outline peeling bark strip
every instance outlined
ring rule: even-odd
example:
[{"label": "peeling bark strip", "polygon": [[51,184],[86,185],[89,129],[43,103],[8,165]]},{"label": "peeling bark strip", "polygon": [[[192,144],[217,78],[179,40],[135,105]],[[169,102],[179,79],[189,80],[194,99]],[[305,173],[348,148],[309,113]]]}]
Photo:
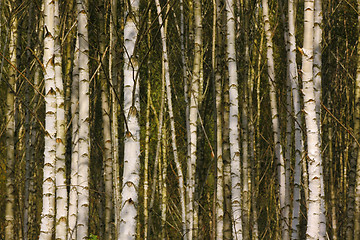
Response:
[{"label": "peeling bark strip", "polygon": [[138,115],[140,111],[139,92],[138,63],[137,58],[134,54],[138,32],[138,27],[136,26],[139,16],[139,0],[131,1],[131,6],[127,5],[125,9],[124,44],[124,111],[127,122],[127,132],[125,133],[124,146],[124,162],[121,198],[120,217],[120,230],[118,234],[118,239],[136,239],[136,230],[138,215],[138,193],[140,178],[140,128],[138,120]]}]

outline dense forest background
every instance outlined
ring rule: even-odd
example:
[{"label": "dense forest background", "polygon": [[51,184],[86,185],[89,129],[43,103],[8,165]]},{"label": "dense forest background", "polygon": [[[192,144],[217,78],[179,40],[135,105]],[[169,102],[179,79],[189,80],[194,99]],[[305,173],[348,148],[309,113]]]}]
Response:
[{"label": "dense forest background", "polygon": [[360,1],[352,0],[261,0],[75,0],[0,0],[0,239],[126,239],[173,239],[360,239],[360,156],[359,152],[360,130]]}]

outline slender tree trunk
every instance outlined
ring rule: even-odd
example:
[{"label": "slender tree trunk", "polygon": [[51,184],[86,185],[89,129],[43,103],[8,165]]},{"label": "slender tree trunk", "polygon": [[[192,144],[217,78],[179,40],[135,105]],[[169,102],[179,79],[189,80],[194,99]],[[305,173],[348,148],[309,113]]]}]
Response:
[{"label": "slender tree trunk", "polygon": [[294,0],[288,0],[288,13],[289,39],[288,37],[289,45],[289,50],[288,54],[289,62],[289,76],[291,84],[292,98],[292,102],[294,111],[295,119],[295,131],[294,135],[295,141],[295,154],[294,177],[293,201],[292,222],[291,221],[292,236],[291,234],[292,239],[299,239],[300,223],[300,204],[301,196],[300,192],[301,188],[301,164],[303,153],[304,153],[303,140],[301,128],[302,123],[301,110],[301,106],[300,91],[298,76],[296,60],[296,49],[295,26]]},{"label": "slender tree trunk", "polygon": [[78,179],[78,207],[77,230],[77,239],[87,239],[88,235],[89,207],[89,174],[90,152],[90,136],[89,121],[90,101],[89,97],[90,93],[89,88],[89,55],[88,26],[88,13],[87,8],[88,4],[87,0],[77,0],[78,20],[79,55],[79,98],[79,142]]},{"label": "slender tree trunk", "polygon": [[[25,173],[24,196],[24,200],[23,223],[23,239],[25,240],[29,239],[29,214],[30,206],[29,208],[30,202],[29,204],[30,198],[30,181],[32,180],[31,173],[33,170],[33,162],[34,160],[31,155],[32,147],[31,137],[30,116],[30,111],[27,107],[25,110],[25,144],[26,142],[25,151]],[[29,6],[29,10],[27,36],[27,48],[29,49],[32,47],[31,42],[32,36],[31,32],[33,19],[33,3],[31,2]],[[28,107],[30,103],[30,84],[26,81],[25,99],[25,103]],[[30,62],[31,60],[31,54],[30,50],[26,50],[26,54],[27,61]],[[26,66],[26,77],[30,80],[30,66]]]},{"label": "slender tree trunk", "polygon": [[280,124],[278,112],[276,96],[275,79],[275,69],[273,55],[272,30],[271,30],[269,17],[268,0],[263,0],[263,15],[265,31],[266,38],[267,54],[268,75],[270,90],[270,100],[272,120],[272,125],[274,137],[275,150],[276,160],[277,160],[279,191],[279,196],[281,215],[281,221],[282,239],[288,239],[289,235],[288,220],[289,218],[287,214],[285,202],[286,194],[286,181],[284,159],[282,146],[280,140],[281,142]]},{"label": "slender tree trunk", "polygon": [[[259,194],[260,167],[261,148],[260,143],[260,128],[261,106],[261,100],[262,102],[261,93],[261,63],[262,55],[264,47],[263,48],[264,35],[264,31],[261,31],[260,41],[259,46],[259,51],[258,55],[257,64],[258,73],[256,77],[256,99],[257,97],[256,104],[256,132],[255,143],[256,141],[255,149],[256,163],[254,160],[253,173],[253,179],[254,177],[253,184],[253,203],[256,203],[256,199],[258,198]],[[259,216],[257,208],[257,204],[253,204],[253,217],[255,224],[254,223],[253,238],[255,240],[257,240],[259,236],[258,221]],[[259,6],[257,6],[256,12],[260,11],[259,10]]]},{"label": "slender tree trunk", "polygon": [[201,4],[200,0],[194,0],[194,13],[195,43],[192,81],[190,93],[190,107],[189,114],[190,136],[190,141],[188,141],[190,153],[189,155],[190,157],[188,161],[188,181],[187,185],[188,191],[187,195],[189,197],[187,209],[188,233],[188,239],[196,238],[196,230],[194,226],[197,225],[196,221],[197,221],[195,197],[195,176],[196,172],[197,152],[197,121],[199,101],[199,92],[201,64],[202,35],[202,23]]},{"label": "slender tree trunk", "polygon": [[286,222],[286,229],[287,233],[285,235],[286,239],[290,239],[290,224],[291,226],[290,215],[291,202],[290,191],[290,175],[292,155],[292,134],[293,118],[292,116],[293,112],[292,99],[291,88],[290,65],[290,60],[289,53],[290,49],[289,42],[289,29],[288,25],[285,21],[285,14],[282,14],[282,18],[285,26],[284,39],[286,44],[287,60],[287,64],[286,87],[286,120],[285,143],[285,152],[284,156],[285,178],[285,203],[284,215],[287,217]]},{"label": "slender tree trunk", "polygon": [[[15,109],[15,93],[16,71],[11,65],[9,68],[9,85],[7,89],[6,108],[6,154],[7,158],[6,169],[6,192],[5,227],[5,240],[15,239],[15,229],[14,231],[15,219],[14,211],[15,203],[15,135],[15,119],[14,115]],[[10,23],[10,35],[9,50],[10,60],[13,66],[17,66],[17,53],[16,49],[17,45],[17,34],[18,22],[17,17],[15,14],[15,3],[11,1],[10,6],[10,12],[12,16]]]},{"label": "slender tree trunk", "polygon": [[325,224],[325,217],[323,216],[325,212],[322,206],[324,206],[322,195],[323,181],[322,160],[321,151],[320,132],[317,121],[313,73],[313,55],[314,41],[313,37],[314,25],[314,0],[305,1],[304,10],[304,32],[303,63],[302,67],[303,77],[303,83],[304,105],[305,119],[307,135],[307,139],[309,163],[309,205],[307,213],[308,220],[307,221],[307,239],[324,239],[325,235],[322,225]]},{"label": "slender tree trunk", "polygon": [[222,88],[221,63],[221,43],[220,29],[221,19],[220,0],[213,0],[214,13],[213,16],[214,20],[213,21],[213,64],[214,78],[215,94],[216,126],[216,203],[215,207],[216,215],[216,239],[221,240],[223,239],[224,223],[224,187],[222,147],[223,142],[222,139]]},{"label": "slender tree trunk", "polygon": [[[105,193],[105,213],[104,220],[105,230],[104,239],[112,239],[112,221],[113,203],[112,199],[113,193],[113,168],[111,132],[111,128],[110,117],[111,111],[109,101],[110,95],[108,89],[108,83],[105,72],[105,67],[101,67],[99,74],[100,81],[101,85],[101,105],[102,113],[103,135],[103,169]],[[106,25],[103,14],[104,3],[100,2],[99,8],[103,11],[99,11],[98,16],[100,26],[99,57],[100,64],[104,64],[103,59],[104,59],[106,39],[106,31],[101,29],[104,28],[105,30]]]},{"label": "slender tree trunk", "polygon": [[75,240],[77,235],[77,230],[76,226],[78,213],[77,211],[78,201],[78,174],[79,144],[79,87],[79,51],[79,39],[80,38],[76,37],[76,43],[74,55],[73,72],[72,80],[71,99],[71,113],[72,125],[71,162],[70,185],[69,200],[68,223],[68,233],[67,240]]},{"label": "slender tree trunk", "polygon": [[110,16],[109,39],[109,80],[111,84],[111,103],[112,107],[111,112],[111,128],[112,132],[111,137],[112,144],[113,174],[114,202],[115,236],[117,237],[119,233],[120,229],[120,212],[121,198],[120,193],[121,189],[120,184],[119,154],[119,140],[118,113],[119,103],[118,94],[119,85],[117,79],[116,69],[113,67],[116,62],[116,52],[117,36],[116,32],[117,22],[117,0],[111,0],[110,4],[111,12]]},{"label": "slender tree trunk", "polygon": [[65,146],[66,140],[65,126],[66,124],[64,104],[64,86],[62,76],[61,45],[60,47],[60,25],[59,8],[59,4],[58,0],[55,0],[54,15],[55,34],[54,36],[55,44],[54,55],[55,67],[54,65],[55,73],[56,99],[57,106],[56,113],[56,162],[55,167],[56,189],[56,202],[55,235],[55,239],[65,239],[67,231],[66,230],[67,225],[68,205],[66,178],[65,167],[65,154],[66,150]]},{"label": "slender tree trunk", "polygon": [[55,72],[53,59],[54,53],[54,13],[55,3],[54,1],[46,0],[44,4],[44,26],[46,30],[44,42],[44,51],[43,64],[45,68],[44,78],[45,80],[45,127],[46,131],[45,138],[44,167],[43,172],[43,206],[41,219],[40,234],[39,239],[43,240],[47,239],[51,240],[54,230],[55,208],[55,173],[56,151],[56,99]]},{"label": "slender tree trunk", "polygon": [[230,150],[229,137],[230,133],[229,128],[229,110],[230,106],[229,97],[229,80],[227,76],[224,80],[223,87],[224,94],[223,97],[223,125],[222,129],[223,133],[223,152],[224,174],[224,197],[225,201],[224,222],[224,239],[232,239],[232,215],[231,192],[232,191],[231,184],[231,163]]},{"label": "slender tree trunk", "polygon": [[[322,94],[321,83],[322,79],[321,75],[322,69],[322,17],[322,0],[315,0],[314,7],[314,57],[313,68],[314,88],[315,100],[316,104],[315,108],[316,112],[316,119],[318,127],[319,133],[319,141],[321,146],[322,139],[321,134],[322,134],[321,123],[321,104]],[[321,219],[320,228],[321,239],[326,239],[326,218],[325,211],[326,213],[325,204],[325,195],[324,180],[322,177],[321,186],[321,212],[325,214],[320,215]],[[354,201],[352,195],[349,195],[349,206],[352,210],[354,206]],[[354,183],[355,180],[355,173],[350,170],[351,178]],[[353,161],[351,164],[354,170],[355,164]],[[350,184],[350,191],[353,192],[354,186],[352,188]],[[349,222],[352,222],[351,217],[350,220]]]},{"label": "slender tree trunk", "polygon": [[[101,91],[102,118],[103,124],[103,131],[104,153],[103,157],[104,171],[105,197],[105,239],[112,239],[112,216],[113,204],[112,200],[113,192],[113,168],[111,132],[111,128],[110,117],[111,111],[109,102],[108,86],[106,78],[104,71],[100,71]],[[105,50],[105,37],[103,32],[100,49],[100,59],[103,55]]]},{"label": "slender tree trunk", "polygon": [[137,205],[138,207],[138,190],[140,178],[140,128],[138,120],[138,116],[140,112],[139,85],[138,64],[135,53],[136,44],[136,40],[138,33],[138,29],[136,25],[139,15],[139,0],[135,0],[131,2],[131,5],[126,5],[125,14],[124,41],[125,54],[124,52],[124,112],[127,123],[124,144],[124,166],[121,197],[122,201],[121,205],[120,216],[121,220],[120,225],[119,239],[135,239],[138,214]]},{"label": "slender tree trunk", "polygon": [[[189,91],[189,83],[187,71],[187,67],[185,43],[185,36],[184,23],[185,25],[184,16],[184,4],[183,0],[180,0],[180,45],[181,51],[182,71],[182,75],[184,87],[184,98],[186,106],[185,107],[185,120],[186,128],[187,150],[187,167],[189,167],[190,161],[191,146],[190,117],[190,104],[189,100],[191,97],[191,91]],[[186,223],[185,221],[185,229],[183,229],[184,233],[184,238],[187,239],[189,235],[186,233],[189,226],[189,220],[190,216],[188,207],[189,207],[189,187],[188,183],[185,190],[185,185],[183,189],[187,192],[185,202],[186,206],[184,207]],[[190,21],[189,32],[191,32],[193,27],[191,27],[192,22]],[[187,184],[189,181],[189,171],[187,177]],[[192,1],[188,2],[191,6]]]},{"label": "slender tree trunk", "polygon": [[229,75],[229,101],[230,105],[229,122],[229,136],[230,148],[231,170],[231,190],[232,198],[231,196],[232,210],[233,232],[233,239],[239,240],[243,237],[241,199],[241,186],[240,174],[241,170],[240,165],[239,131],[239,122],[238,117],[239,113],[238,106],[239,102],[238,95],[238,87],[237,70],[236,61],[235,38],[235,17],[234,13],[235,9],[235,4],[233,0],[226,1],[227,21],[227,63]]}]

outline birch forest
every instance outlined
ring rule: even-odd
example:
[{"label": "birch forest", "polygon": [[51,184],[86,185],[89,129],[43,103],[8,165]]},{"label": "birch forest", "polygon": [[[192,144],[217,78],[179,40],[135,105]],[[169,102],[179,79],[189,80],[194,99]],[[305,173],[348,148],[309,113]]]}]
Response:
[{"label": "birch forest", "polygon": [[317,240],[360,239],[360,0],[9,0],[0,0],[0,239],[11,240],[135,240],[198,239],[225,240],[300,239]]}]

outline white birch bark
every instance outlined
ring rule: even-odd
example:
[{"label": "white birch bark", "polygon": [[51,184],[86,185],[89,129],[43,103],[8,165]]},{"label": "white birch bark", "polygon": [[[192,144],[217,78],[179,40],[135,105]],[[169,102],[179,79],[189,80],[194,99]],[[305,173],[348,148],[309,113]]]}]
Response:
[{"label": "white birch bark", "polygon": [[314,0],[314,57],[313,64],[314,86],[314,91],[315,95],[316,107],[317,122],[320,133],[321,131],[320,124],[321,118],[320,114],[321,110],[321,105],[320,107],[321,99],[321,79],[322,57],[322,52],[321,54],[322,48],[321,49],[322,39],[322,1],[320,0]]},{"label": "white birch bark", "polygon": [[55,72],[53,59],[54,53],[54,1],[46,0],[44,6],[44,26],[45,30],[43,63],[45,67],[44,80],[45,78],[45,127],[46,131],[45,138],[44,163],[43,176],[43,205],[41,217],[40,235],[39,239],[43,240],[48,239],[52,239],[54,229],[55,207],[55,173],[56,151],[56,99]]},{"label": "white birch bark", "polygon": [[[316,112],[316,119],[318,127],[319,135],[319,141],[321,147],[321,131],[322,133],[321,126],[321,104],[322,94],[321,83],[322,79],[321,75],[322,67],[322,0],[315,0],[314,7],[314,55],[313,70],[314,86],[314,90],[316,106],[315,108]],[[321,214],[320,231],[320,239],[326,239],[326,218],[325,214]],[[322,197],[321,206],[321,212],[325,213],[326,209],[325,208],[325,200],[324,179],[321,182],[321,199]],[[350,208],[353,208],[353,200],[349,205]]]},{"label": "white birch bark", "polygon": [[216,122],[216,201],[215,205],[216,217],[216,239],[219,240],[223,239],[224,223],[223,218],[224,220],[224,185],[223,168],[222,133],[222,90],[221,63],[220,59],[221,57],[221,50],[220,52],[221,40],[220,29],[221,21],[220,0],[213,0],[213,19],[213,48],[212,59],[213,63],[212,65],[214,73],[215,98]]},{"label": "white birch bark", "polygon": [[238,106],[239,102],[238,95],[238,84],[236,60],[235,39],[235,4],[233,0],[226,1],[227,25],[227,33],[226,37],[227,43],[227,63],[229,75],[229,101],[230,105],[229,122],[229,136],[230,148],[231,170],[231,189],[232,197],[231,195],[233,230],[233,239],[242,240],[242,230],[241,188],[241,184],[240,175],[241,171],[240,164],[239,132],[239,118],[238,120],[239,113]]},{"label": "white birch bark", "polygon": [[135,239],[138,214],[137,210],[138,202],[138,190],[140,178],[140,128],[138,120],[138,115],[140,111],[139,94],[139,89],[138,66],[137,57],[134,53],[136,40],[138,33],[138,29],[136,25],[138,21],[139,7],[139,0],[135,0],[128,2],[132,5],[127,5],[125,11],[124,42],[124,113],[127,120],[127,125],[124,143],[124,165],[121,197],[120,226],[119,239]]},{"label": "white birch bark", "polygon": [[322,166],[321,149],[320,134],[317,122],[315,96],[313,74],[313,49],[314,14],[314,0],[306,0],[304,6],[304,29],[303,60],[302,70],[303,76],[304,111],[305,117],[309,163],[309,169],[308,173],[309,177],[309,199],[307,213],[307,239],[323,239],[322,224],[325,224],[323,215],[326,213],[322,209],[322,205],[324,200],[321,196],[323,183]]},{"label": "white birch bark", "polygon": [[224,216],[224,236],[223,234],[224,239],[232,239],[232,217],[231,190],[232,192],[231,183],[231,159],[230,154],[229,133],[230,135],[229,126],[229,110],[230,106],[229,99],[229,79],[225,77],[223,85],[223,129],[222,127],[223,134],[223,152],[224,174],[224,203],[225,207]]},{"label": "white birch bark", "polygon": [[292,231],[291,238],[294,239],[299,239],[300,223],[300,201],[301,197],[300,193],[301,187],[301,163],[304,150],[302,136],[301,126],[302,122],[301,113],[301,102],[299,88],[298,76],[296,58],[295,20],[294,5],[294,0],[288,0],[288,14],[289,38],[288,37],[289,44],[289,50],[288,54],[289,62],[289,74],[291,85],[292,96],[293,106],[295,118],[295,154],[294,177],[293,201],[292,218],[291,227]]},{"label": "white birch bark", "polygon": [[[113,206],[112,200],[113,186],[113,171],[112,146],[111,135],[110,110],[110,106],[108,97],[109,95],[107,89],[107,82],[105,76],[102,71],[100,75],[101,77],[101,97],[103,128],[104,156],[103,154],[104,174],[105,196],[105,239],[112,239],[112,217],[111,219]],[[103,54],[104,48],[104,43],[101,50],[101,55]]]},{"label": "white birch bark", "polygon": [[72,80],[71,99],[71,108],[72,130],[72,140],[71,162],[70,185],[69,200],[68,223],[68,231],[67,240],[75,240],[77,235],[76,226],[77,219],[78,187],[78,160],[79,156],[78,147],[78,142],[79,114],[79,107],[78,109],[79,101],[79,70],[78,66],[79,46],[79,39],[80,38],[76,37],[76,42],[74,55],[73,72]]},{"label": "white birch bark", "polygon": [[[6,193],[5,216],[5,238],[6,240],[15,238],[15,234],[14,230],[15,220],[14,210],[15,204],[15,140],[15,120],[14,116],[15,108],[15,92],[16,72],[14,68],[10,66],[9,71],[9,85],[7,90],[6,105],[6,141],[6,155],[7,159],[6,166]],[[11,22],[9,49],[10,59],[11,63],[16,67],[17,50],[16,52],[17,44],[17,31],[18,23],[17,16],[14,15]],[[15,7],[14,3],[10,3],[10,11],[13,15]]]},{"label": "white birch bark", "polygon": [[119,236],[118,235],[120,228],[120,207],[121,203],[120,194],[120,180],[119,157],[119,151],[118,116],[118,108],[119,104],[118,93],[118,87],[116,71],[114,68],[114,64],[116,57],[116,44],[117,38],[116,34],[117,6],[117,0],[111,0],[110,4],[111,12],[110,18],[109,35],[109,74],[109,80],[111,84],[111,103],[112,107],[111,112],[111,128],[112,132],[111,136],[112,146],[113,171],[113,175],[114,207],[114,214],[115,236]]},{"label": "white birch bark", "polygon": [[269,17],[268,0],[263,0],[263,18],[265,31],[266,41],[267,55],[268,77],[270,89],[270,100],[272,120],[272,125],[274,137],[275,151],[275,155],[277,163],[278,178],[279,188],[279,197],[281,216],[281,226],[283,238],[287,238],[289,233],[288,228],[288,217],[286,214],[286,209],[285,202],[286,192],[285,183],[286,181],[284,161],[284,154],[281,143],[280,144],[281,139],[280,126],[279,118],[277,106],[277,101],[275,85],[275,69],[273,55],[273,51],[272,34]]},{"label": "white birch bark", "polygon": [[187,185],[188,204],[187,207],[187,219],[188,229],[187,238],[192,239],[196,237],[195,234],[196,230],[194,226],[198,225],[194,222],[197,221],[196,216],[195,189],[195,175],[196,171],[197,151],[197,119],[199,99],[199,93],[201,62],[202,36],[202,25],[201,4],[200,0],[194,0],[194,13],[195,43],[194,50],[193,71],[192,82],[190,90],[190,94],[189,99],[190,99],[189,120],[190,137],[190,141],[188,141],[190,154],[189,154],[187,174],[188,174],[187,179],[188,180]]},{"label": "white birch bark", "polygon": [[78,207],[77,230],[77,240],[88,239],[89,204],[89,173],[90,151],[90,142],[89,119],[90,104],[89,95],[90,95],[89,88],[89,59],[88,24],[87,7],[88,3],[87,0],[77,0],[78,22],[79,53],[78,67],[79,67],[79,131],[78,137],[79,143],[78,176]]},{"label": "white birch bark", "polygon": [[284,240],[290,239],[290,210],[291,204],[290,189],[290,175],[292,155],[292,133],[293,119],[292,115],[293,111],[292,103],[291,84],[291,80],[289,72],[290,67],[289,50],[290,50],[289,43],[289,28],[285,21],[285,14],[282,14],[282,18],[285,26],[284,39],[286,44],[287,60],[287,64],[286,87],[286,120],[285,143],[284,165],[285,171],[285,201],[284,206],[285,204],[284,214],[286,217],[285,226],[283,237]]},{"label": "white birch bark", "polygon": [[60,39],[60,26],[59,5],[59,1],[55,0],[54,13],[54,23],[55,27],[54,36],[55,44],[54,48],[55,74],[56,98],[57,107],[56,112],[56,162],[55,166],[56,180],[56,206],[55,229],[55,239],[66,239],[66,235],[67,233],[66,229],[67,225],[68,205],[67,192],[66,177],[65,168],[66,170],[65,161],[65,151],[66,153],[65,144],[66,140],[65,127],[66,127],[64,103],[64,88],[62,76],[62,67]]}]

